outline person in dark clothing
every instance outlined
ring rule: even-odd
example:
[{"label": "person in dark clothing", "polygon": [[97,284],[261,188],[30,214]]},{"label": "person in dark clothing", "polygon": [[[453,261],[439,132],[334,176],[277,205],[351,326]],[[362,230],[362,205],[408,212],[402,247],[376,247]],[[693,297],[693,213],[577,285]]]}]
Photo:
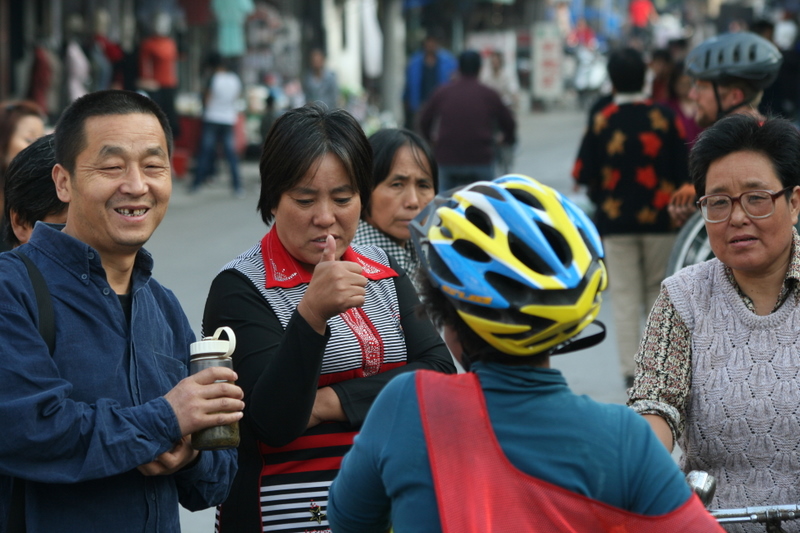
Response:
[{"label": "person in dark clothing", "polygon": [[422,112],[420,123],[422,135],[432,143],[439,168],[439,180],[443,191],[459,185],[465,185],[475,181],[494,179],[495,175],[494,161],[495,153],[495,132],[500,132],[502,144],[513,145],[516,140],[516,122],[511,111],[503,102],[499,93],[478,81],[482,58],[477,51],[469,50],[459,54],[459,78],[436,90]]},{"label": "person in dark clothing", "polygon": [[646,66],[640,52],[630,47],[612,53],[607,68],[614,88],[614,101],[597,113],[583,139],[573,172],[577,184],[585,186],[589,197],[596,207],[595,222],[606,247],[620,360],[624,377],[630,384],[634,373],[634,358],[642,330],[640,325],[659,293],[674,235],[667,207],[672,193],[688,179],[688,154],[682,127],[672,111],[665,106],[655,104],[643,94]]},{"label": "person in dark clothing", "polygon": [[[143,247],[164,218],[172,190],[170,171],[172,136],[167,117],[152,100],[135,92],[110,90],[89,93],[74,101],[63,113],[55,128],[53,180],[59,200],[70,205],[63,229],[37,223],[29,241],[12,252],[0,254],[0,343],[3,347],[0,369],[0,420],[5,431],[0,439],[0,531],[5,531],[6,520],[28,533],[59,531],[180,531],[179,504],[192,511],[216,505],[225,499],[236,470],[236,450],[198,451],[191,446],[191,434],[199,429],[237,422],[242,416],[242,390],[233,383],[238,376],[226,367],[207,368],[187,378],[193,332],[176,296],[152,277],[153,258]],[[33,279],[37,269],[41,274],[54,319],[42,331]],[[3,505],[22,494],[23,504],[12,506],[10,519]],[[7,479],[17,480],[10,494]]]},{"label": "person in dark clothing", "polygon": [[432,32],[423,39],[422,49],[411,56],[406,67],[406,84],[403,96],[405,115],[405,127],[411,130],[416,130],[418,118],[418,112],[437,88],[449,82],[457,69],[457,62],[455,57],[448,51],[441,47],[439,37]]}]

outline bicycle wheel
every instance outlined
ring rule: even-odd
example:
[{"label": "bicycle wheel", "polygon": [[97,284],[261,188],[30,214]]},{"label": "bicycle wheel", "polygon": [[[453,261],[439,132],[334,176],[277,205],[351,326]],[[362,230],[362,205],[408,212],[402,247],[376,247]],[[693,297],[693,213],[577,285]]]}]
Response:
[{"label": "bicycle wheel", "polygon": [[687,266],[705,261],[714,257],[708,238],[705,226],[705,222],[699,211],[688,219],[678,234],[667,264],[666,277],[670,276]]}]

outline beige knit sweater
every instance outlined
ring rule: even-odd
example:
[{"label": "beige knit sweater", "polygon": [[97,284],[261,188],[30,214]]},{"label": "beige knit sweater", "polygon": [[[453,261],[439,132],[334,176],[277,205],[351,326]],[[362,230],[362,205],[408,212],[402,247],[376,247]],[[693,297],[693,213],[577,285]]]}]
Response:
[{"label": "beige knit sweater", "polygon": [[[686,269],[665,282],[671,301],[692,334],[692,381],[685,431],[678,442],[684,452],[682,467],[686,470],[704,470],[717,477],[718,486],[712,509],[777,504],[800,503],[800,305],[794,293],[776,312],[766,316],[759,316],[748,310],[724,273],[722,263],[715,259]],[[726,527],[729,531],[764,532],[764,525]],[[785,531],[800,532],[800,520],[784,524]]]}]

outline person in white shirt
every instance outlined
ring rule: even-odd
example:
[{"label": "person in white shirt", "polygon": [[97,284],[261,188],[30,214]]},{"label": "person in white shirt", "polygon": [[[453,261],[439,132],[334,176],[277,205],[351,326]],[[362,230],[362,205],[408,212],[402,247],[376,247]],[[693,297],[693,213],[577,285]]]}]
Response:
[{"label": "person in white shirt", "polygon": [[238,165],[238,159],[234,145],[234,129],[238,116],[238,101],[241,95],[242,85],[238,75],[231,71],[223,58],[217,52],[212,52],[208,58],[207,63],[214,71],[207,87],[204,100],[205,106],[199,151],[197,157],[194,179],[189,192],[195,192],[205,183],[211,171],[217,146],[221,144],[230,168],[233,193],[238,197],[244,197],[244,192]]}]

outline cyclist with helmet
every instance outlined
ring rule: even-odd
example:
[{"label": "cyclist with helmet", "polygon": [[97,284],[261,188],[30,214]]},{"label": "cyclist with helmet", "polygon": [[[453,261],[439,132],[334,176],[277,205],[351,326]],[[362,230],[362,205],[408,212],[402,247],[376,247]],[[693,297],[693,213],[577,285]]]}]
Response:
[{"label": "cyclist with helmet", "polygon": [[[758,109],[764,90],[772,84],[777,77],[783,58],[779,49],[767,39],[750,32],[738,32],[711,37],[693,49],[686,58],[686,72],[695,79],[689,97],[695,101],[697,109],[696,121],[700,127],[706,128],[729,114],[746,114],[764,120]],[[682,225],[696,210],[694,204],[696,197],[694,186],[688,183],[674,194],[668,211],[677,225]]]},{"label": "cyclist with helmet", "polygon": [[421,261],[421,302],[429,317],[443,329],[450,349],[469,372],[441,377],[427,370],[396,377],[380,393],[330,489],[327,512],[333,532],[385,532],[391,524],[396,532],[475,531],[485,532],[722,531],[691,492],[670,456],[641,419],[622,405],[601,404],[571,392],[560,372],[550,367],[550,356],[597,344],[604,331],[574,339],[596,319],[607,280],[600,235],[582,211],[556,191],[526,176],[508,175],[489,182],[478,182],[437,197],[413,222],[412,237]]}]

